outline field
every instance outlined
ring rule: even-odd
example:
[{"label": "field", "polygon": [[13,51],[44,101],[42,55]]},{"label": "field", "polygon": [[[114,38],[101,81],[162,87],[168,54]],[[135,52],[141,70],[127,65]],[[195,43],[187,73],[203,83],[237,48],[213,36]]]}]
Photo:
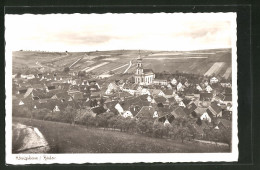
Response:
[{"label": "field", "polygon": [[217,146],[210,144],[203,144],[195,142],[189,141],[184,141],[184,144],[179,141],[175,140],[159,139],[133,134],[129,134],[121,132],[115,131],[105,131],[101,129],[88,129],[82,126],[75,126],[63,123],[52,122],[48,121],[34,120],[30,121],[29,119],[23,118],[13,118],[13,123],[21,123],[30,126],[37,127],[43,135],[49,144],[51,153],[160,153],[181,153],[218,152],[229,152],[228,147],[222,146]]},{"label": "field", "polygon": [[[136,66],[136,61],[135,59],[139,57],[139,50],[115,50],[113,51],[105,51],[83,52],[60,53],[50,52],[35,52],[21,51],[13,52],[13,64],[14,70],[19,70],[19,67],[25,66],[34,68],[39,67],[39,63],[42,67],[46,67],[58,70],[62,70],[66,67],[71,66],[75,61],[80,60],[70,68],[71,70],[76,71],[84,70],[88,72],[92,72],[98,75],[112,71],[116,73],[124,73],[129,66],[131,67],[126,71],[129,73],[135,72]],[[174,73],[177,71],[181,72],[198,74],[210,76],[214,73],[226,78],[231,77],[231,49],[214,49],[210,50],[190,51],[140,51],[140,54],[143,59],[143,64],[145,68],[151,68],[155,72],[162,72],[164,71]],[[132,65],[130,65],[130,61],[132,61]]]}]

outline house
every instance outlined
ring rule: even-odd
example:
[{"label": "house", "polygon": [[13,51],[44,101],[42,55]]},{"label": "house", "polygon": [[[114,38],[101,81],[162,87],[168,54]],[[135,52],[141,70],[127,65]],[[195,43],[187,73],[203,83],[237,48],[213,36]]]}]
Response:
[{"label": "house", "polygon": [[222,118],[224,119],[231,120],[232,118],[232,111],[227,110],[223,110],[222,113]]},{"label": "house", "polygon": [[198,91],[202,91],[203,90],[199,84],[198,85],[197,83],[196,88]]},{"label": "house", "polygon": [[149,94],[147,97],[147,101],[150,102],[152,102],[152,98]]},{"label": "house", "polygon": [[59,112],[60,110],[58,106],[56,105],[53,110],[53,112]]},{"label": "house", "polygon": [[200,93],[200,101],[211,101],[212,97],[213,99],[213,94],[211,93]]},{"label": "house", "polygon": [[48,85],[46,88],[46,92],[49,92],[56,89],[57,88],[53,85]]},{"label": "house", "polygon": [[206,92],[211,93],[213,89],[212,90],[211,86],[207,85],[205,89],[205,91],[208,91]]},{"label": "house", "polygon": [[177,83],[177,81],[174,77],[171,81],[171,82],[172,85],[176,85]]},{"label": "house", "polygon": [[173,97],[175,94],[175,90],[171,89],[165,89],[164,91],[163,89],[164,97],[169,98]]},{"label": "house", "polygon": [[178,104],[180,102],[183,100],[180,96],[179,98],[179,95],[175,95],[174,98]]},{"label": "house", "polygon": [[177,104],[180,106],[184,108],[187,106],[182,102],[184,101],[181,101]]},{"label": "house", "polygon": [[28,88],[20,88],[17,92],[17,94],[25,94],[26,93]]},{"label": "house", "polygon": [[178,106],[172,109],[174,110],[170,113],[175,117],[173,118],[186,118],[187,116],[187,115],[181,107]]},{"label": "house", "polygon": [[32,93],[33,89],[34,88],[28,88],[25,94],[24,93],[24,98],[26,98]]},{"label": "house", "polygon": [[166,98],[161,96],[154,98],[155,102],[158,104],[162,104],[162,105],[166,104]]},{"label": "house", "polygon": [[173,88],[171,84],[168,84],[167,87],[168,89],[172,89]]},{"label": "house", "polygon": [[164,92],[162,90],[158,89],[149,89],[150,93],[150,95],[154,96],[152,97],[165,96]]},{"label": "house", "polygon": [[191,103],[190,103],[186,106],[189,111],[189,113],[191,113],[197,109],[197,107],[195,103],[193,102]]},{"label": "house", "polygon": [[146,88],[144,88],[140,91],[140,95],[147,95],[145,94],[150,95],[151,95],[150,91]]},{"label": "house", "polygon": [[219,80],[215,77],[212,77],[210,80],[210,84],[218,83]]},{"label": "house", "polygon": [[119,114],[123,115],[124,110],[118,102],[115,106],[115,108],[118,112]]},{"label": "house", "polygon": [[232,94],[227,94],[220,93],[215,97],[216,98],[214,99],[220,103],[227,105],[232,103]]},{"label": "house", "polygon": [[200,117],[200,119],[206,121],[211,122],[211,118],[207,112],[204,112]]},{"label": "house", "polygon": [[106,95],[110,95],[114,93],[119,91],[120,89],[118,85],[114,82],[113,82],[109,84],[106,91],[105,92]]},{"label": "house", "polygon": [[18,105],[20,106],[25,104],[24,103],[21,99]]},{"label": "house", "polygon": [[125,113],[124,111],[122,116],[126,118],[128,117],[133,118],[133,113],[132,115],[131,111],[125,111]]},{"label": "house", "polygon": [[166,126],[170,125],[170,123],[167,118],[164,123],[164,126]]},{"label": "house", "polygon": [[190,85],[187,80],[184,84],[186,87],[189,87]]},{"label": "house", "polygon": [[166,86],[168,85],[168,83],[167,79],[154,79],[153,84],[157,85]]},{"label": "house", "polygon": [[222,117],[222,110],[220,106],[218,106],[217,102],[212,102],[210,106],[208,107],[207,112],[209,115],[209,116],[214,117]]},{"label": "house", "polygon": [[43,84],[32,84],[32,88],[36,90],[44,90],[45,88]]},{"label": "house", "polygon": [[177,91],[184,91],[184,88],[181,82],[179,82],[177,86]]},{"label": "house", "polygon": [[92,112],[96,114],[97,115],[104,113],[107,111],[103,106],[99,106],[91,108]]},{"label": "house", "polygon": [[135,117],[138,119],[153,119],[157,118],[157,112],[153,107],[149,106],[143,106],[139,112],[137,113]]},{"label": "house", "polygon": [[27,79],[34,79],[36,77],[32,74],[28,74],[30,75],[27,75]]}]

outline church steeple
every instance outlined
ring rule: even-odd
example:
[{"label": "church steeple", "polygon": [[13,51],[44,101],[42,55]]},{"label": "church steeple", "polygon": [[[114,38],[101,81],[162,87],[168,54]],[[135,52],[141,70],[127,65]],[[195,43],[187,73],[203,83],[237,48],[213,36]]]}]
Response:
[{"label": "church steeple", "polygon": [[139,51],[139,57],[137,59],[137,69],[136,74],[142,74],[143,72],[142,59],[140,55],[140,49]]}]

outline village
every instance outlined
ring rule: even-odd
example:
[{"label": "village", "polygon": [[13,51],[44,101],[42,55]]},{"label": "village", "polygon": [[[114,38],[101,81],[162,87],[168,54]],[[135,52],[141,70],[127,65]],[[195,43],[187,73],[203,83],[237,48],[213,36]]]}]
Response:
[{"label": "village", "polygon": [[[135,73],[119,74],[114,74],[109,77],[101,78],[90,73],[78,72],[74,72],[66,68],[61,71],[45,71],[37,70],[33,72],[28,71],[14,74],[12,78],[13,108],[13,116],[23,117],[85,125],[105,128],[120,129],[126,131],[136,129],[143,134],[150,133],[154,136],[167,137],[174,135],[174,131],[178,130],[178,136],[183,139],[188,138],[223,142],[230,144],[231,140],[232,104],[232,86],[231,81],[216,75],[210,76],[197,75],[184,73],[154,73],[152,69],[144,68],[142,58],[140,57],[135,60],[137,66]],[[119,118],[121,121],[120,126],[116,123]],[[223,137],[224,132],[228,134]]]}]

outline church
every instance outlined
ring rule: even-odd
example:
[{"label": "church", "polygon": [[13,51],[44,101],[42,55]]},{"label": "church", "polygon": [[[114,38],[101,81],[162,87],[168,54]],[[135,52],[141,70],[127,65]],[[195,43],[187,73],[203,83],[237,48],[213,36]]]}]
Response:
[{"label": "church", "polygon": [[137,84],[144,85],[148,85],[153,84],[154,78],[155,78],[155,74],[154,74],[152,69],[143,69],[142,60],[140,56],[137,60],[137,67],[135,75],[135,83]]}]

